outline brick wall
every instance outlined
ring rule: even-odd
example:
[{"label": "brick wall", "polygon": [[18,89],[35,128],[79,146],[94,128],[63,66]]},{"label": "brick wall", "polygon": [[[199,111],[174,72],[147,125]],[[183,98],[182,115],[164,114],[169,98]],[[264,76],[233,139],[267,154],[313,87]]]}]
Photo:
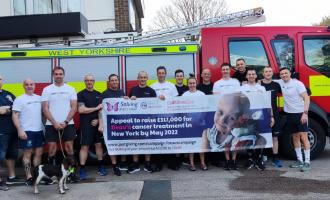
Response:
[{"label": "brick wall", "polygon": [[129,0],[114,0],[115,6],[115,26],[117,31],[132,31],[132,27],[130,26],[129,19],[128,1]]}]

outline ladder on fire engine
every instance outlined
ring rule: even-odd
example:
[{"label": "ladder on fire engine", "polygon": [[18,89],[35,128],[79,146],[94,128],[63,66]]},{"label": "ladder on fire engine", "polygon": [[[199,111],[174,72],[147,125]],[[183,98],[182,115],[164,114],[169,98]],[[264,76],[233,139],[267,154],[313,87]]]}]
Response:
[{"label": "ladder on fire engine", "polygon": [[178,25],[164,29],[146,32],[139,34],[136,32],[116,33],[100,34],[89,34],[84,37],[78,36],[69,37],[43,38],[37,38],[32,40],[28,39],[3,41],[0,40],[0,48],[17,47],[17,48],[26,47],[55,46],[65,45],[72,46],[97,45],[109,45],[132,44],[148,44],[157,43],[180,42],[185,41],[190,38],[199,36],[201,28],[206,27],[219,27],[244,26],[264,22],[265,20],[264,12],[263,8],[259,7],[258,8],[250,9],[228,14],[218,17],[197,21],[189,25]]}]

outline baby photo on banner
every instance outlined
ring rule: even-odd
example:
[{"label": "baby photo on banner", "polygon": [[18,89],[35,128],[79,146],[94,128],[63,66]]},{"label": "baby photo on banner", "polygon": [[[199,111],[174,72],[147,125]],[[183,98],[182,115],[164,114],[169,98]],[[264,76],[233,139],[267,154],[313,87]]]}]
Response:
[{"label": "baby photo on banner", "polygon": [[141,98],[134,100],[119,98],[108,98],[103,100],[103,106],[102,115],[104,123],[104,137],[108,152],[111,155],[154,154],[212,152],[219,152],[227,150],[238,150],[262,148],[272,148],[271,118],[271,99],[270,92],[263,93],[259,92],[254,92],[244,93],[239,92],[221,95],[208,95],[192,97],[175,97],[162,100],[155,98]]}]

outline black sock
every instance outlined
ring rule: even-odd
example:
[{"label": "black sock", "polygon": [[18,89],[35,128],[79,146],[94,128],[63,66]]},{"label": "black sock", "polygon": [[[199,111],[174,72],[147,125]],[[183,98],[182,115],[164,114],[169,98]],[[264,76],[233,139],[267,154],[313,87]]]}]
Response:
[{"label": "black sock", "polygon": [[80,165],[80,169],[85,169],[85,163],[84,165]]},{"label": "black sock", "polygon": [[103,160],[98,160],[98,162],[99,166],[103,166],[104,164],[104,160],[102,159]]},{"label": "black sock", "polygon": [[274,154],[273,152],[273,160],[279,159],[278,158],[278,153]]},{"label": "black sock", "polygon": [[54,156],[49,156],[48,158],[48,162],[51,166],[52,165],[56,166],[56,157]]}]

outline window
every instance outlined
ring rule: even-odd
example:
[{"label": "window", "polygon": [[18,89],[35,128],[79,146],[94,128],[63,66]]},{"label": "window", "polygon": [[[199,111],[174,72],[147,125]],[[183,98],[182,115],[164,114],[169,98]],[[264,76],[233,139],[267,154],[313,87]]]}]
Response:
[{"label": "window", "polygon": [[36,14],[47,14],[52,13],[52,4],[51,0],[33,0],[33,13]]},{"label": "window", "polygon": [[236,40],[231,40],[230,39],[229,44],[230,62],[232,66],[236,66],[236,60],[239,58],[243,58],[245,61],[247,66],[252,67],[254,67],[257,71],[258,76],[262,74],[262,71],[265,66],[269,66],[269,62],[263,45],[261,41],[261,40],[256,39],[244,40],[238,40],[234,39]]},{"label": "window", "polygon": [[304,51],[304,55],[306,64],[315,70],[329,77],[330,77],[330,38],[308,38],[303,40]]},{"label": "window", "polygon": [[277,63],[280,69],[281,68],[286,67],[292,70],[296,69],[295,68],[295,64],[294,47],[292,40],[273,40],[272,43],[274,50],[276,58]]},{"label": "window", "polygon": [[80,12],[80,0],[68,0],[67,4],[68,12]]},{"label": "window", "polygon": [[26,1],[24,0],[15,0],[13,1],[14,15],[25,15],[26,13]]}]

